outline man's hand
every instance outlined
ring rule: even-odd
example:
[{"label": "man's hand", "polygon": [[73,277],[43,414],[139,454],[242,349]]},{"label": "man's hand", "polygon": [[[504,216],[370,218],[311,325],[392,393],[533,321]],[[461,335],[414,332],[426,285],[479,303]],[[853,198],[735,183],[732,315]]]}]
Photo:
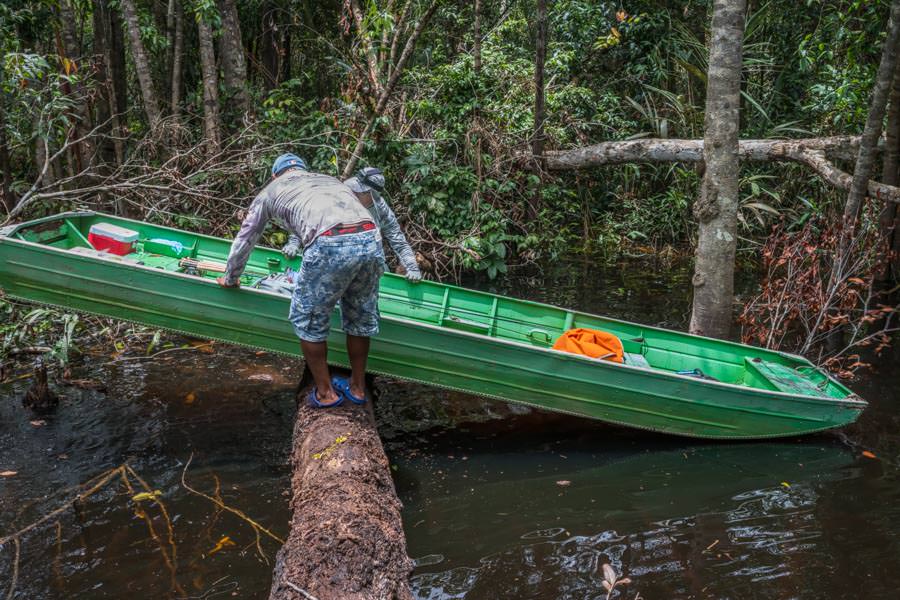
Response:
[{"label": "man's hand", "polygon": [[299,245],[293,242],[288,242],[281,250],[284,256],[289,259],[292,259],[299,255],[300,251]]},{"label": "man's hand", "polygon": [[240,284],[239,281],[232,284],[227,283],[224,276],[221,276],[216,279],[216,281],[221,287],[228,288],[239,288]]},{"label": "man's hand", "polygon": [[407,281],[412,283],[416,283],[420,282],[423,278],[423,273],[418,269],[413,270],[407,270],[406,277]]}]

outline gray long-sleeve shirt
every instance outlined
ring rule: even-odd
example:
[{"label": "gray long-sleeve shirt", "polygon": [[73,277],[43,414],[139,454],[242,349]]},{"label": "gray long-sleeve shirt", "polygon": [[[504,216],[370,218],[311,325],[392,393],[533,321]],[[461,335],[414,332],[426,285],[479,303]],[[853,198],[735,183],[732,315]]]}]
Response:
[{"label": "gray long-sleeve shirt", "polygon": [[[370,216],[378,226],[383,238],[387,240],[390,246],[397,255],[400,262],[407,272],[416,272],[420,270],[415,257],[415,253],[408,242],[393,211],[383,198],[376,191],[370,190],[373,201],[372,205],[367,209]],[[289,238],[289,243],[295,243],[300,246],[300,239],[292,234]]]},{"label": "gray long-sleeve shirt", "polygon": [[225,275],[225,282],[230,285],[236,283],[245,266],[250,254],[271,219],[293,235],[304,248],[310,245],[320,234],[337,225],[371,221],[373,217],[358,200],[353,192],[339,180],[330,176],[293,169],[271,181],[256,197],[251,204],[238,234],[233,241],[229,255]]}]

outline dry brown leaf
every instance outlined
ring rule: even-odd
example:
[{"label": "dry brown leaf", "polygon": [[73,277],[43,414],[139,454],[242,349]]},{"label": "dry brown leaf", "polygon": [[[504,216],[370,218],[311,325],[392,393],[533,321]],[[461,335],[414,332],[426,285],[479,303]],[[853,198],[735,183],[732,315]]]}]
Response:
[{"label": "dry brown leaf", "polygon": [[7,470],[5,471],[0,472],[0,477],[12,477],[17,475],[18,473],[17,471]]}]

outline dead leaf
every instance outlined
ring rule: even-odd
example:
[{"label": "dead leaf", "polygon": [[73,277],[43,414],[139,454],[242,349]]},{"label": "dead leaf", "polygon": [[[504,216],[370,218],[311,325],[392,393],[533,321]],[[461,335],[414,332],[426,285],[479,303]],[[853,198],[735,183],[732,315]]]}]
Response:
[{"label": "dead leaf", "polygon": [[0,477],[12,477],[17,475],[18,473],[17,471],[7,470],[5,471],[0,472]]},{"label": "dead leaf", "polygon": [[193,392],[189,392],[185,397],[184,402],[187,404],[193,404],[196,399],[196,394]]},{"label": "dead leaf", "polygon": [[556,482],[557,485],[562,487],[566,487],[571,485],[571,481],[567,480],[560,480]]},{"label": "dead leaf", "polygon": [[46,421],[41,419],[37,420],[34,420],[30,421],[30,424],[35,427],[40,427],[46,425]]},{"label": "dead leaf", "polygon": [[862,452],[862,456],[868,458],[872,459],[876,459],[878,457],[872,452],[867,450]]},{"label": "dead leaf", "polygon": [[222,549],[228,547],[232,547],[236,545],[230,538],[229,536],[223,536],[216,544],[208,553],[209,557]]}]

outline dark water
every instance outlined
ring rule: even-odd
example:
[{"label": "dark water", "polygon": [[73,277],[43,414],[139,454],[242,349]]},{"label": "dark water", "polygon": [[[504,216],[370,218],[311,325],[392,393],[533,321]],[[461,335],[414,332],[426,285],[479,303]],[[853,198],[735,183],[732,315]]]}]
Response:
[{"label": "dark water", "polygon": [[[378,421],[395,470],[411,555],[418,560],[413,582],[418,598],[467,598],[603,599],[601,564],[608,563],[631,579],[619,598],[891,598],[900,586],[900,392],[900,351],[894,350],[855,389],[872,403],[858,425],[840,434],[766,443],[710,444],[639,433],[406,384],[382,384]],[[263,534],[258,545],[252,525],[181,485],[186,463],[186,484],[241,511],[278,536],[287,535],[288,456],[298,364],[237,349],[171,351],[153,360],[114,360],[113,349],[100,348],[76,367],[73,376],[104,381],[105,393],[61,386],[62,404],[52,416],[38,417],[20,408],[26,381],[0,387],[0,470],[18,474],[0,478],[0,539],[61,507],[60,511],[22,536],[14,598],[266,598],[278,543]],[[603,270],[587,264],[563,264],[495,285],[496,291],[681,329],[687,319],[689,278],[683,268],[633,263]],[[72,504],[73,488],[126,463],[134,470],[115,475],[91,497]],[[5,598],[15,570],[15,543],[0,546],[0,598]],[[139,476],[160,501],[133,499],[142,489]]]}]

